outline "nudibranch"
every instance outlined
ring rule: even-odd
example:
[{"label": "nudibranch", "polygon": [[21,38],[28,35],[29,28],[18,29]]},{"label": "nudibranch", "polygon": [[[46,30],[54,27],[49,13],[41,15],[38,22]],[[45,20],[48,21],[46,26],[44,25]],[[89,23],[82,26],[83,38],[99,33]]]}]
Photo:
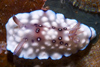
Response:
[{"label": "nudibranch", "polygon": [[95,12],[97,12],[95,13],[100,12],[100,0],[68,0],[72,2],[72,4],[78,7],[80,7],[78,8],[86,11]]},{"label": "nudibranch", "polygon": [[35,59],[36,57],[41,60],[42,59],[46,59],[51,58],[53,60],[58,60],[62,58],[62,56],[68,57],[69,56],[72,54],[76,53],[79,50],[84,50],[86,48],[90,41],[92,39],[96,36],[96,32],[93,27],[88,27],[87,25],[80,23],[77,20],[73,19],[65,18],[63,14],[59,13],[55,13],[54,11],[50,10],[45,11],[41,10],[36,10],[29,13],[19,13],[16,15],[11,17],[8,21],[6,25],[7,37],[7,50],[11,51],[14,55],[16,55],[20,58],[31,59]]}]

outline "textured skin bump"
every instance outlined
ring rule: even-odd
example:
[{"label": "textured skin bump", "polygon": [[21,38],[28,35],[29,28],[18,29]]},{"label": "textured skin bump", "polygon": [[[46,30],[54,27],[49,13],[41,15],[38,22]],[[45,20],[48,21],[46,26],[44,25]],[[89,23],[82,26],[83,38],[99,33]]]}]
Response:
[{"label": "textured skin bump", "polygon": [[18,58],[32,59],[36,58],[36,57],[41,60],[44,59],[48,59],[49,57],[53,60],[57,60],[61,59],[63,55],[66,57],[70,56],[71,54],[75,53],[79,50],[84,50],[89,43],[90,42],[90,38],[92,38],[92,39],[96,36],[96,32],[95,31],[92,27],[88,27],[88,26],[78,22],[77,20],[73,19],[65,18],[63,14],[59,13],[55,14],[56,13],[51,10],[48,10],[44,12],[43,10],[38,10],[28,13],[20,13],[9,19],[6,25],[7,37],[7,50],[10,50],[14,55],[18,55],[20,57]]}]

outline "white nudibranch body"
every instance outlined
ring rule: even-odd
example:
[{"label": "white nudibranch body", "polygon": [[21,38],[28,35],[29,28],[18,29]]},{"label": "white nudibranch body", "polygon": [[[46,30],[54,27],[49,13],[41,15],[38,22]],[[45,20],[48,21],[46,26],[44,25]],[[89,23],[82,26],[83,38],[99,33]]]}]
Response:
[{"label": "white nudibranch body", "polygon": [[57,60],[61,59],[63,55],[66,57],[70,56],[71,54],[75,53],[79,50],[84,50],[89,43],[91,39],[92,39],[96,36],[96,32],[93,27],[88,27],[88,26],[78,22],[77,20],[73,19],[65,18],[63,14],[59,13],[55,14],[56,13],[51,10],[44,11],[42,10],[38,10],[28,13],[20,13],[14,16],[9,19],[7,25],[6,23],[7,39],[7,50],[11,51],[14,55],[18,55],[19,58],[32,59],[36,58],[37,57],[39,59],[48,59],[49,57],[53,60]]}]

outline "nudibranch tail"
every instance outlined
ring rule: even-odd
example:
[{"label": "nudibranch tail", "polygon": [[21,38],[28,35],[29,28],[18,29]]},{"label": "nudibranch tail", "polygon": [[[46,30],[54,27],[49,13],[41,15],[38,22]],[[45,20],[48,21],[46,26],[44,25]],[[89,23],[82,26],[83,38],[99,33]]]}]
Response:
[{"label": "nudibranch tail", "polygon": [[92,33],[91,40],[96,37],[96,32],[94,28],[92,27],[90,27],[90,29]]},{"label": "nudibranch tail", "polygon": [[30,59],[35,59],[36,57],[41,60],[44,59],[48,59],[49,57],[53,60],[57,60],[61,59],[63,55],[66,57],[70,56],[70,55],[75,53],[79,50],[84,50],[86,48],[90,41],[90,37],[92,40],[95,36],[96,38],[96,32],[93,27],[88,27],[87,25],[80,23],[77,20],[73,19],[65,18],[63,14],[59,13],[56,14],[54,11],[50,10],[45,11],[41,10],[37,10],[29,13],[20,13],[14,16],[9,19],[7,25],[6,23],[7,39],[7,50],[10,50],[13,54],[18,56],[19,58]]}]

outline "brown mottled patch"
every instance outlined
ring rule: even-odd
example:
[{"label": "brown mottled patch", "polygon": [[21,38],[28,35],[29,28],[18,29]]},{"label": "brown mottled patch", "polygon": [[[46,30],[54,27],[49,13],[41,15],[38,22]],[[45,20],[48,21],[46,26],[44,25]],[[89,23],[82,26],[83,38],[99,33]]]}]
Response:
[{"label": "brown mottled patch", "polygon": [[95,12],[95,13],[100,12],[100,0],[70,0],[72,3],[74,5],[78,7],[80,7],[78,8],[86,11]]},{"label": "brown mottled patch", "polygon": [[[88,49],[91,45],[91,48],[89,52],[87,51],[88,52],[87,55],[84,56],[77,64],[78,67],[100,67],[100,34],[98,40],[95,44],[89,44],[89,47],[85,49],[87,50],[84,51],[88,50]],[[82,54],[82,53],[81,52],[81,54]]]}]

